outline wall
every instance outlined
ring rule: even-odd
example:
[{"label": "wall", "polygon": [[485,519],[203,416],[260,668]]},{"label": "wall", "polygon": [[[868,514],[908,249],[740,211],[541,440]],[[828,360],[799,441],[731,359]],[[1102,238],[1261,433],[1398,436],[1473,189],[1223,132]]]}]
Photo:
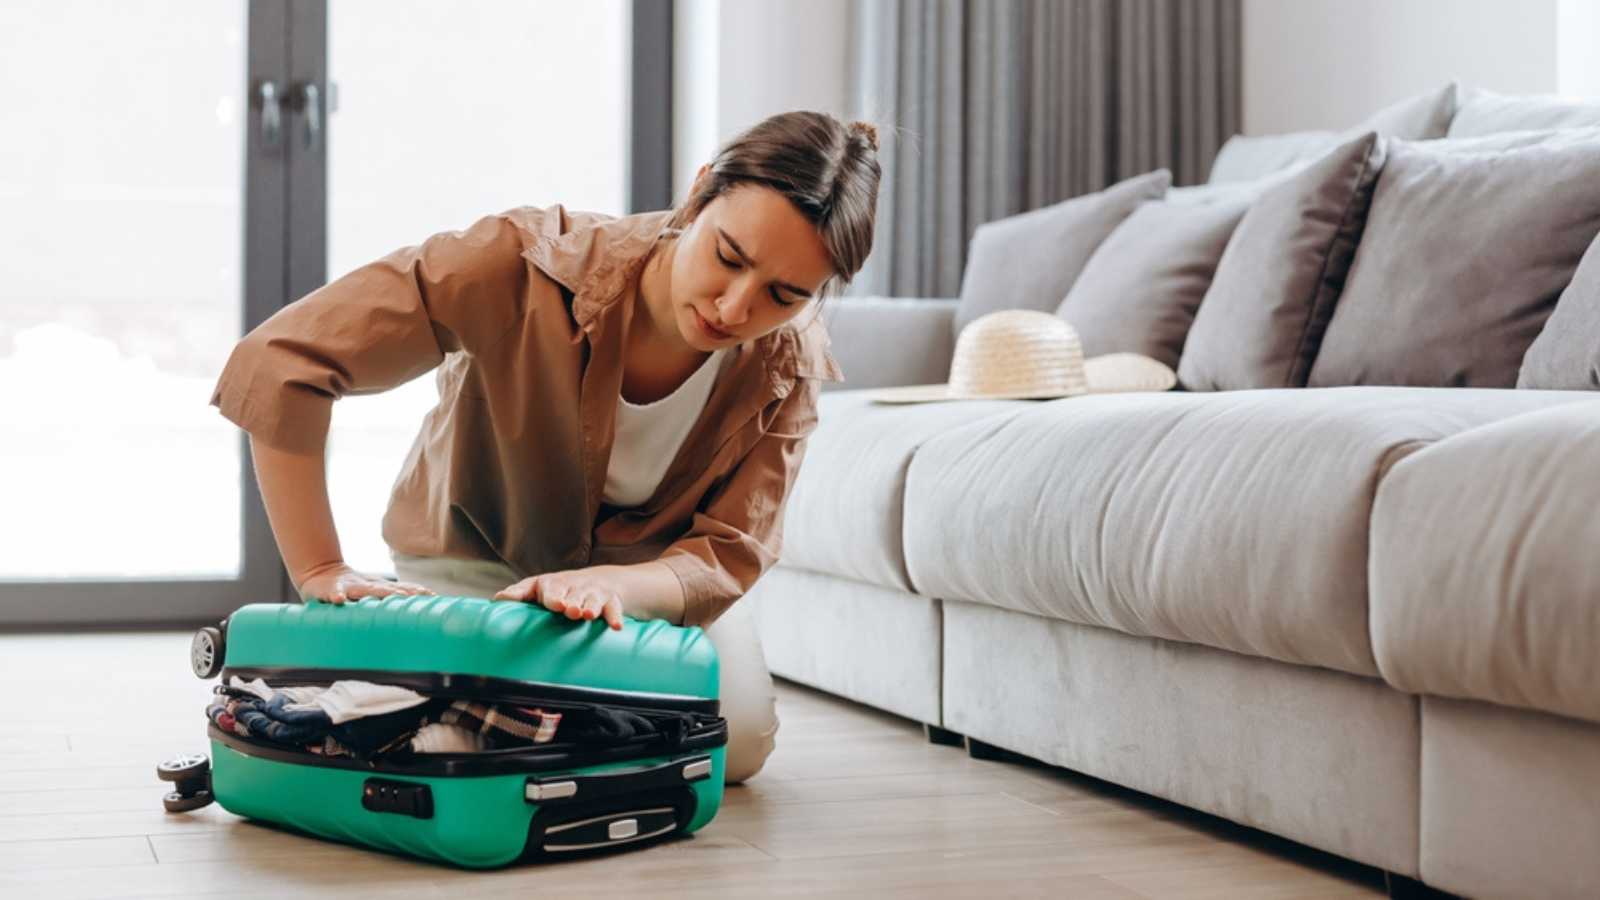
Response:
[{"label": "wall", "polygon": [[1452,80],[1504,93],[1563,93],[1600,97],[1600,65],[1592,59],[1600,38],[1600,18],[1588,0],[1294,0],[1243,0],[1243,132],[1250,134],[1351,126],[1383,105],[1438,87]]},{"label": "wall", "polygon": [[[1451,79],[1505,93],[1560,93],[1600,97],[1600,2],[1581,0],[1242,0],[1243,130],[1248,134],[1350,126],[1389,102],[1439,87]],[[853,14],[850,0],[677,0],[675,18],[674,97],[674,197],[681,200],[697,168],[727,139],[769,114],[788,109],[813,108],[843,116],[850,111],[849,45]]]},{"label": "wall", "polygon": [[682,200],[698,166],[715,153],[719,98],[719,30],[720,0],[676,0],[674,16],[673,81],[673,204]]},{"label": "wall", "polygon": [[698,167],[708,161],[725,141],[769,115],[793,109],[812,109],[844,117],[848,112],[849,88],[848,52],[852,3],[847,0],[679,0],[675,5],[674,36],[674,202],[683,199]]},{"label": "wall", "polygon": [[1557,83],[1559,92],[1600,98],[1600,4],[1590,0],[1558,0]]}]

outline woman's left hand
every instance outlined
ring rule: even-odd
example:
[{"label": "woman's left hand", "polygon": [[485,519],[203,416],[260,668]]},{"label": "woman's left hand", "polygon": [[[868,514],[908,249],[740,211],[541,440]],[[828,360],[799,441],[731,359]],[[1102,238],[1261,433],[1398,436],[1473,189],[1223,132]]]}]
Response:
[{"label": "woman's left hand", "polygon": [[554,612],[566,614],[566,618],[590,620],[603,616],[611,630],[620,630],[622,626],[623,608],[621,594],[615,581],[602,570],[591,567],[540,574],[528,577],[496,593],[492,599],[535,602]]}]

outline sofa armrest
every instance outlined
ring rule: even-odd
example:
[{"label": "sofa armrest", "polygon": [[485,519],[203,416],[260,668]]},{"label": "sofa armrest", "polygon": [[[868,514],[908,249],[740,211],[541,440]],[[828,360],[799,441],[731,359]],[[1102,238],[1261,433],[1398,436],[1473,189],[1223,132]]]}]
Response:
[{"label": "sofa armrest", "polygon": [[846,380],[842,382],[824,382],[824,390],[855,389],[946,382],[954,346],[953,323],[958,302],[956,298],[893,298],[874,296],[844,296],[830,299],[823,314],[832,352]]}]

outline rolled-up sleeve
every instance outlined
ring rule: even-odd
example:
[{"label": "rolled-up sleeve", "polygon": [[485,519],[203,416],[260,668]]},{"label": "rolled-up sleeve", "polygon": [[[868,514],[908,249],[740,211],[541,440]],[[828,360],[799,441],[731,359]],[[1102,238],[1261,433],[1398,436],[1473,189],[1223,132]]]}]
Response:
[{"label": "rolled-up sleeve", "polygon": [[520,314],[528,278],[520,227],[503,213],[483,217],[463,231],[442,232],[359,267],[277,311],[239,341],[224,366],[209,402],[225,417],[268,445],[296,452],[319,452],[326,438],[333,402],[343,396],[375,393],[394,388],[438,366],[449,352],[479,353],[503,337]]},{"label": "rolled-up sleeve", "polygon": [[664,550],[659,558],[676,574],[684,591],[684,625],[708,626],[754,585],[758,578],[778,560],[781,547],[784,508],[803,459],[806,441],[817,424],[817,397],[820,386],[814,379],[801,378],[780,404],[767,429],[726,478],[703,498],[687,532]]}]

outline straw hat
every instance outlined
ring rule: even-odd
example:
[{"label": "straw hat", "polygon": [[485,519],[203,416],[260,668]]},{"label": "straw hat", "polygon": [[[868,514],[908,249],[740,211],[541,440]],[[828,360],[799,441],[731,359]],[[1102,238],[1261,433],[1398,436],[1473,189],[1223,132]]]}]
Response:
[{"label": "straw hat", "polygon": [[959,334],[952,359],[949,383],[881,388],[866,393],[871,400],[900,403],[969,399],[1050,399],[1093,393],[1170,390],[1177,382],[1175,371],[1160,361],[1135,353],[1113,353],[1085,359],[1077,332],[1068,322],[1053,314],[1040,311],[1015,309],[992,312],[972,321]]}]

